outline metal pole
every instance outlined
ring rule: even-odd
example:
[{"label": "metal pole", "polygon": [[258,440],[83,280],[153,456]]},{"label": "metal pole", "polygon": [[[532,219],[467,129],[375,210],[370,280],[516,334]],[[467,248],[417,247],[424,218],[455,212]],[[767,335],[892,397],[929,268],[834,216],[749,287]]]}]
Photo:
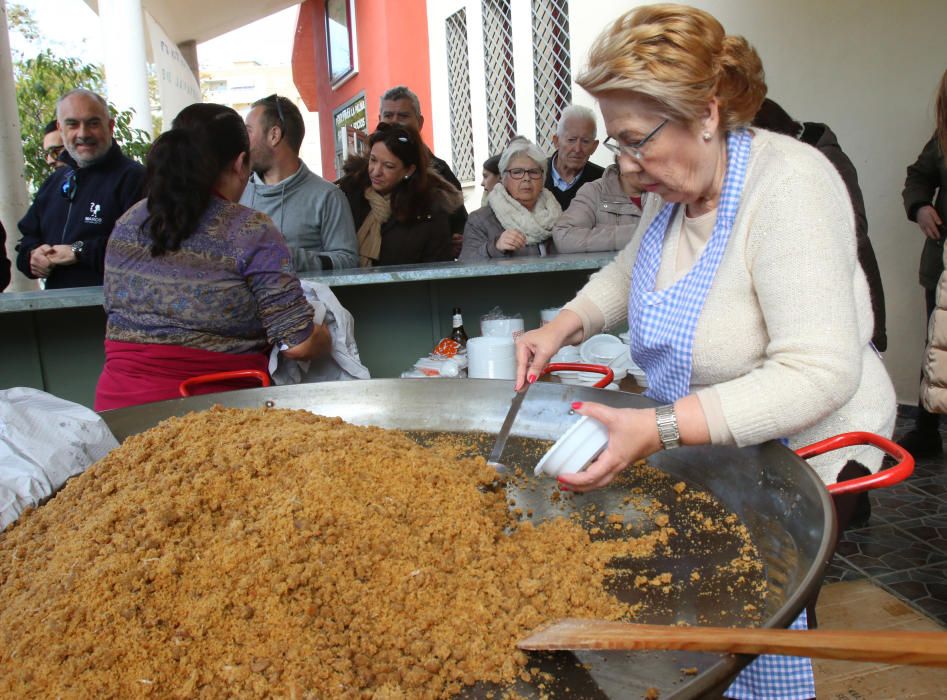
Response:
[{"label": "metal pole", "polygon": [[[17,224],[29,207],[30,202],[27,187],[23,175],[25,166],[16,98],[12,58],[8,31],[9,23],[6,0],[0,0],[0,19],[2,23],[0,30],[0,219],[6,232],[6,253],[11,262],[16,260],[15,245],[21,239]],[[22,275],[14,266],[9,291],[24,291],[38,288],[38,284]]]}]

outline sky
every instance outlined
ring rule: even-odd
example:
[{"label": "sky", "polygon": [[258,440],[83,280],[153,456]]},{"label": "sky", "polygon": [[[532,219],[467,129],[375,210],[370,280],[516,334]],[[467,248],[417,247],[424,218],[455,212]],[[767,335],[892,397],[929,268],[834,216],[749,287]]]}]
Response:
[{"label": "sky", "polygon": [[[13,48],[29,56],[44,48],[51,48],[57,55],[78,57],[87,62],[101,64],[104,60],[97,16],[83,0],[7,0],[7,5],[18,4],[28,8],[37,22],[42,38],[32,46],[15,33],[11,33],[10,40]],[[198,45],[198,57],[202,67],[228,64],[236,61],[251,60],[270,65],[288,64],[291,58],[292,44],[298,8],[292,7],[207,42]]]}]

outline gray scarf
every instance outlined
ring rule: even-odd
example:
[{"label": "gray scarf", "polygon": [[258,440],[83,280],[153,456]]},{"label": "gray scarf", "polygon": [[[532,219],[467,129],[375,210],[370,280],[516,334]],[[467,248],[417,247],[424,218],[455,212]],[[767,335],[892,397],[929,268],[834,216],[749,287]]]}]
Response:
[{"label": "gray scarf", "polygon": [[526,238],[528,244],[538,244],[550,238],[553,227],[562,213],[561,207],[551,192],[544,188],[532,211],[528,210],[508,193],[502,183],[498,183],[491,191],[488,197],[488,203],[504,229],[514,229],[520,231]]}]

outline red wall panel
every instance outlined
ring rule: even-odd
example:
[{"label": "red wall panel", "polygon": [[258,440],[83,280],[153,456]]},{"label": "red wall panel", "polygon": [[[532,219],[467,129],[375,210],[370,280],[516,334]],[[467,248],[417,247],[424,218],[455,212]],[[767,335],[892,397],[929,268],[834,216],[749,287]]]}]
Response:
[{"label": "red wall panel", "polygon": [[357,74],[333,90],[328,77],[324,0],[307,0],[301,5],[294,42],[292,65],[294,81],[309,111],[319,111],[323,173],[327,179],[333,179],[335,146],[332,117],[333,110],[361,92],[365,93],[369,129],[373,129],[377,121],[380,96],[390,87],[403,83],[417,93],[426,121],[422,134],[425,141],[430,144],[434,135],[428,115],[430,102],[430,71],[426,0],[355,0]]}]

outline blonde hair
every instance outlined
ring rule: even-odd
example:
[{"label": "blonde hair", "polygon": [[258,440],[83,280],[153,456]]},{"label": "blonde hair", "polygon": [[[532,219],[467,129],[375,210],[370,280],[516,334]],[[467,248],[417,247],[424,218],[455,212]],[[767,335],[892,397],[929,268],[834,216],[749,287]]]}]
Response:
[{"label": "blonde hair", "polygon": [[692,123],[700,119],[712,98],[717,97],[722,128],[726,131],[749,125],[765,97],[767,91],[762,63],[756,51],[743,37],[727,35],[719,21],[707,12],[683,5],[660,4],[640,7],[621,16],[598,37],[590,50],[588,66],[576,82],[594,96],[610,91],[628,91],[636,93],[655,103],[659,112],[676,121]]},{"label": "blonde hair", "polygon": [[945,71],[940,82],[936,102],[936,135],[942,156],[947,164],[947,71]]}]

